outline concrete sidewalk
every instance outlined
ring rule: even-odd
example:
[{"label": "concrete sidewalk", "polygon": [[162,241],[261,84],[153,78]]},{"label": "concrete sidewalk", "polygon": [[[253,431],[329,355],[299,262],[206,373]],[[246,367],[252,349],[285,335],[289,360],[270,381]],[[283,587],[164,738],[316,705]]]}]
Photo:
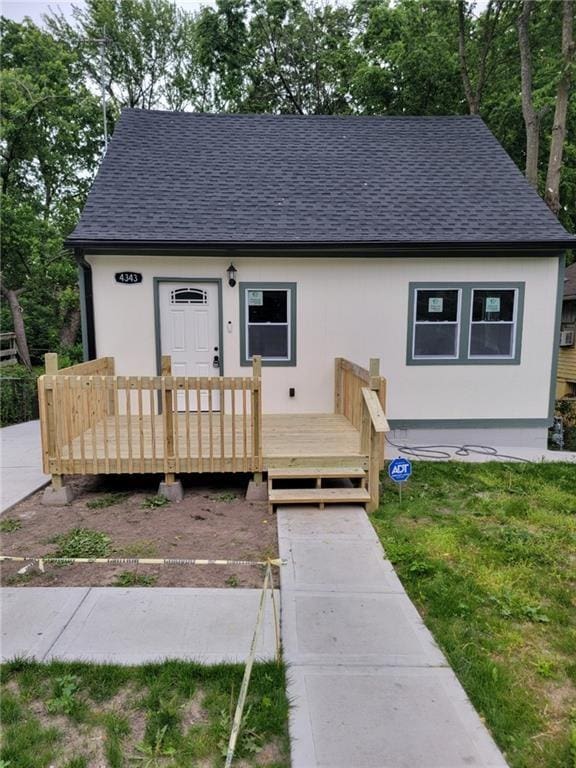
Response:
[{"label": "concrete sidewalk", "polygon": [[40,426],[39,421],[32,421],[5,427],[0,430],[0,514],[48,483],[50,477],[42,473]]},{"label": "concrete sidewalk", "polygon": [[[244,663],[248,655],[256,622],[261,590],[255,589],[132,588],[21,588],[1,589],[1,660],[5,661],[20,655],[43,661],[56,659],[125,664],[140,664],[171,658],[190,660],[205,664],[226,663]],[[262,631],[257,647],[257,659],[272,660],[275,654],[275,634],[271,601],[268,596]]]},{"label": "concrete sidewalk", "polygon": [[280,556],[289,562],[281,569],[283,658],[288,664],[288,695],[292,703],[290,722],[292,768],[505,768],[505,761],[398,580],[363,509],[351,506],[319,510],[313,507],[278,508]]}]

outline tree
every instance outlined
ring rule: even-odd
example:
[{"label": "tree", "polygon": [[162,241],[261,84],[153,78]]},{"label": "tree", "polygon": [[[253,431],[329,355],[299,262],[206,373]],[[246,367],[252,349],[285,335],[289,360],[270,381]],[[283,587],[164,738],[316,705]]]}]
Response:
[{"label": "tree", "polygon": [[8,305],[21,359],[29,367],[36,352],[58,347],[61,338],[67,342],[75,341],[78,329],[78,295],[76,283],[76,268],[70,255],[63,251],[63,239],[75,222],[101,150],[98,102],[82,82],[77,58],[72,50],[28,22],[20,25],[2,18],[2,132],[0,139],[2,154],[1,167],[3,263],[0,282],[2,294]]},{"label": "tree", "polygon": [[[100,40],[105,40],[105,59],[104,86],[110,101],[112,122],[123,106],[146,109],[178,105],[181,109],[192,96],[182,76],[184,63],[188,58],[188,47],[190,43],[189,15],[169,0],[87,0],[84,6],[72,6],[72,22],[61,13],[54,13],[46,17],[47,27],[57,40],[77,51],[84,75],[93,89],[100,88],[102,75],[100,59]],[[176,87],[178,83],[187,94],[185,99]]]},{"label": "tree", "polygon": [[359,33],[353,44],[362,54],[350,85],[359,112],[417,115],[462,113],[466,108],[459,71],[457,5],[443,0],[428,0],[424,7],[420,0],[399,0],[394,5],[388,0],[359,0],[354,7],[356,25]]},{"label": "tree", "polygon": [[[481,101],[487,81],[490,76],[490,66],[494,57],[496,40],[511,24],[517,5],[517,0],[489,0],[485,11],[476,21],[471,18],[474,4],[470,5],[466,0],[458,0],[458,19],[459,55],[461,76],[470,114],[479,114]],[[469,51],[468,42],[470,38],[473,45],[472,57]]]},{"label": "tree", "polygon": [[573,0],[563,0],[562,29],[562,69],[558,84],[555,110],[550,147],[545,189],[545,198],[552,211],[558,216],[560,208],[560,182],[564,148],[566,136],[566,126],[573,62],[574,62],[575,46],[573,38],[574,8]]},{"label": "tree", "polygon": [[533,99],[532,68],[532,57],[529,33],[529,22],[535,6],[535,0],[523,0],[522,10],[518,18],[518,34],[520,53],[522,91],[522,108],[526,129],[526,156],[525,175],[529,182],[537,189],[538,183],[539,137],[541,119],[547,108],[545,105],[539,112],[535,109]]}]

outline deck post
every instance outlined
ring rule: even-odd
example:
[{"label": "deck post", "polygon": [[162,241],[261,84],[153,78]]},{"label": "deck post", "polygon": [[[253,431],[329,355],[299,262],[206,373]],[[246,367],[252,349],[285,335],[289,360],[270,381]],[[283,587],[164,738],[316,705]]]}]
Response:
[{"label": "deck post", "polygon": [[[114,390],[110,389],[108,392],[108,416],[112,416],[115,415],[115,405]],[[107,357],[107,373],[106,375],[114,377],[115,375],[115,357]]]},{"label": "deck post", "polygon": [[[44,386],[43,395],[45,422],[45,454],[48,465],[57,459],[57,430],[56,407],[54,395],[55,389],[53,384],[52,386]],[[64,485],[62,473],[51,473],[51,485],[44,491],[42,503],[49,506],[60,506],[70,503],[74,496],[72,488]],[[50,377],[58,374],[58,355],[54,353],[45,353],[45,374]]]},{"label": "deck post", "polygon": [[[369,368],[370,377],[369,382],[369,388],[372,390],[377,392],[384,411],[386,411],[386,389],[387,383],[385,378],[380,375],[380,360],[377,358],[371,358]],[[380,448],[379,452],[380,460],[380,468],[383,468],[384,464],[385,448],[385,435],[380,436]]]},{"label": "deck post", "polygon": [[161,357],[161,375],[164,379],[162,412],[164,428],[165,470],[164,482],[160,483],[158,494],[167,498],[171,501],[181,501],[183,497],[183,491],[181,482],[177,481],[173,468],[175,460],[174,421],[174,400],[172,379],[168,382],[164,380],[172,376],[171,357],[167,355]]},{"label": "deck post", "polygon": [[334,396],[334,410],[335,414],[342,414],[342,377],[343,379],[342,360],[341,356],[340,357],[335,358],[335,377],[334,381],[335,385]]},{"label": "deck post", "polygon": [[[57,425],[55,409],[54,392],[54,386],[45,387],[46,430],[46,445],[48,461],[55,459],[57,443]],[[45,374],[51,376],[56,375],[58,371],[58,355],[55,353],[47,353],[45,356]],[[62,486],[62,476],[59,474],[52,474],[52,486],[54,490],[59,490]]]},{"label": "deck post", "polygon": [[369,365],[369,372],[370,378],[369,383],[369,387],[371,390],[378,391],[380,387],[380,362],[379,358],[370,358]]},{"label": "deck post", "polygon": [[[169,460],[174,458],[174,437],[173,414],[173,393],[170,381],[170,388],[166,387],[166,381],[164,380],[163,415],[165,439],[166,459]],[[171,377],[171,357],[167,355],[161,357],[161,374],[162,378]],[[169,473],[167,473],[166,478],[167,483],[174,482],[168,479]]]},{"label": "deck post", "polygon": [[45,375],[53,375],[57,374],[58,370],[58,355],[55,353],[46,353],[44,357],[45,361]]},{"label": "deck post", "polygon": [[371,423],[370,433],[370,448],[369,469],[368,488],[370,496],[370,501],[367,506],[367,512],[373,512],[378,508],[380,499],[380,447],[381,443],[380,436],[375,430]]},{"label": "deck post", "polygon": [[[368,417],[369,449],[369,479],[368,483],[370,496],[370,501],[368,507],[368,512],[373,512],[378,508],[380,496],[380,470],[382,465],[381,454],[383,447],[383,438],[375,430],[369,416]],[[369,365],[369,388],[373,391],[380,393],[382,379],[380,376],[380,362],[379,358],[370,358]],[[367,409],[365,405],[364,414],[367,415]]]},{"label": "deck post", "polygon": [[253,464],[256,471],[254,479],[257,484],[261,484],[262,480],[262,476],[261,472],[262,466],[262,458],[261,454],[262,450],[261,439],[262,422],[261,417],[262,402],[261,397],[261,356],[255,355],[253,359],[252,417],[253,429]]}]

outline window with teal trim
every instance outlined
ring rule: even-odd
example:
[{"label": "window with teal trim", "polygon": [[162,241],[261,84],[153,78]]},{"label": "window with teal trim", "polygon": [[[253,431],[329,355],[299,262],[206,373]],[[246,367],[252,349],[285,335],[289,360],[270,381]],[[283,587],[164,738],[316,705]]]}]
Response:
[{"label": "window with teal trim", "polygon": [[516,364],[520,362],[520,354],[524,292],[524,283],[427,283],[410,283],[407,364]]},{"label": "window with teal trim", "polygon": [[295,365],[295,284],[253,284],[241,284],[241,343],[242,347],[241,364],[248,364],[254,356],[259,355],[265,365]]}]

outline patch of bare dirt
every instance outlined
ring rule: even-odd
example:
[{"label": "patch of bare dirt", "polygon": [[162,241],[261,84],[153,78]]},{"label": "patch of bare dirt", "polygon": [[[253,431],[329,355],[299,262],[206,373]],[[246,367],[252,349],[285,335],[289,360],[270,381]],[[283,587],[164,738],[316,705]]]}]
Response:
[{"label": "patch of bare dirt", "polygon": [[[72,478],[71,482],[80,494],[69,506],[49,507],[41,505],[42,491],[30,497],[11,510],[8,516],[21,522],[20,529],[3,535],[1,550],[4,555],[47,555],[55,553],[57,537],[75,528],[87,528],[105,533],[111,538],[111,556],[249,560],[258,560],[277,556],[276,518],[269,515],[266,503],[245,501],[248,476],[203,475],[183,477],[185,495],[183,501],[156,508],[147,508],[142,505],[157,493],[158,476],[110,476],[97,479]],[[112,586],[122,572],[132,571],[139,575],[155,577],[154,587],[261,587],[263,579],[262,569],[256,566],[167,566],[74,564],[63,566],[47,564],[45,574],[31,568],[23,577],[17,574],[23,563],[4,563],[0,583],[4,586]],[[121,502],[104,508],[89,508],[88,503],[114,493],[129,494]]]},{"label": "patch of bare dirt", "polygon": [[186,701],[181,710],[182,720],[181,720],[183,732],[186,733],[191,726],[209,722],[209,718],[203,706],[203,700],[205,694],[203,690],[198,689],[192,698]]}]

